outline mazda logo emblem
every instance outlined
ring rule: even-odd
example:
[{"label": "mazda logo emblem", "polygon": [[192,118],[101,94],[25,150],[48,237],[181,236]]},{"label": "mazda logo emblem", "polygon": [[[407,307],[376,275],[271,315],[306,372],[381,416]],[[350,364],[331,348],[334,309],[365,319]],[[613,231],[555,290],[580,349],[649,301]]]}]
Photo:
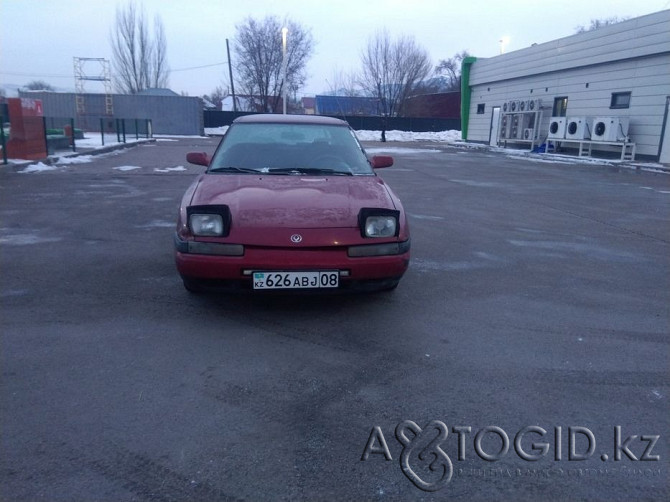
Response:
[{"label": "mazda logo emblem", "polygon": [[300,243],[302,240],[302,236],[299,234],[292,234],[290,238],[291,242],[296,243]]}]

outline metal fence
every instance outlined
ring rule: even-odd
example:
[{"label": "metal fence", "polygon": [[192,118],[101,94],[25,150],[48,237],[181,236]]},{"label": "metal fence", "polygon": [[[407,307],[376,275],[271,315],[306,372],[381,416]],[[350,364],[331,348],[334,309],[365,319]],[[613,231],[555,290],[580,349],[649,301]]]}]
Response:
[{"label": "metal fence", "polygon": [[[80,142],[86,138],[84,131],[76,126],[76,120],[72,117],[43,117],[44,131],[44,139],[47,149],[47,154],[51,155],[57,152],[68,151],[76,152]],[[132,139],[149,138],[153,137],[152,119],[104,119],[100,117],[96,134],[99,130],[100,146],[113,143],[126,143]],[[0,130],[0,144],[2,148],[2,162],[4,166],[8,163],[8,157],[6,143],[10,137],[11,125],[7,117],[0,116],[2,126]],[[91,145],[89,140],[86,145]]]},{"label": "metal fence", "polygon": [[[338,118],[342,119],[348,122],[351,127],[356,130],[394,130],[418,132],[436,132],[448,130],[461,130],[461,119],[435,118],[397,117],[365,116],[339,116]],[[215,128],[230,125],[234,120],[240,116],[253,114],[253,113],[204,110],[204,128]]]},{"label": "metal fence", "polygon": [[[76,115],[76,127],[86,131],[99,131],[101,118],[107,121],[118,118],[126,120],[127,127],[133,127],[129,121],[134,119],[143,120],[148,119],[152,120],[153,134],[180,135],[201,135],[203,131],[203,110],[202,99],[195,97],[173,96],[133,95],[113,95],[114,115],[110,116],[106,114],[105,100],[106,96],[102,94],[83,94],[85,111]],[[56,117],[70,116],[76,113],[75,94],[37,91],[20,91],[20,97],[42,100],[44,115]]]}]

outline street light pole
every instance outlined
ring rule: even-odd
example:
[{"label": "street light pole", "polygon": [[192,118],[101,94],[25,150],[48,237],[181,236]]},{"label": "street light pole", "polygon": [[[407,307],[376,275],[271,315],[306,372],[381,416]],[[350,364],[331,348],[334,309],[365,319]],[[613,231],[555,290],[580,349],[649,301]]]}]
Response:
[{"label": "street light pole", "polygon": [[287,97],[287,84],[286,80],[287,64],[286,52],[287,42],[287,34],[288,30],[285,26],[282,30],[282,49],[283,53],[282,66],[282,92],[283,110],[283,114],[287,114],[287,105],[286,101]]}]

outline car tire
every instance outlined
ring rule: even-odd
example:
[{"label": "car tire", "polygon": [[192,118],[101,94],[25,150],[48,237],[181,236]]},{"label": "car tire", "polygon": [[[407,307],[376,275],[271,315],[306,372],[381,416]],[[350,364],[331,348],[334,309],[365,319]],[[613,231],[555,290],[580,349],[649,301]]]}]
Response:
[{"label": "car tire", "polygon": [[189,293],[196,294],[200,294],[204,292],[202,285],[197,280],[185,278],[182,278],[183,283],[184,287]]},{"label": "car tire", "polygon": [[384,292],[391,292],[395,290],[398,286],[400,281],[398,280],[397,280],[390,284],[386,287],[381,290]]}]

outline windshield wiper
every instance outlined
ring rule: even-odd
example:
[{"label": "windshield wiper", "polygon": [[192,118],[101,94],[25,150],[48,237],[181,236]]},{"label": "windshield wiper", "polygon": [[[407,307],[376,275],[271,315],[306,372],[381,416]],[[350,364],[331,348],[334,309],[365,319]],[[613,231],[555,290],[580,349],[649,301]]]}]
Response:
[{"label": "windshield wiper", "polygon": [[254,169],[250,168],[246,168],[233,166],[224,166],[222,167],[211,168],[207,171],[211,173],[214,172],[229,172],[240,173],[259,174],[259,170]]},{"label": "windshield wiper", "polygon": [[270,174],[316,175],[352,176],[352,173],[348,171],[343,171],[326,168],[312,168],[296,167],[294,168],[271,168],[266,171]]}]

